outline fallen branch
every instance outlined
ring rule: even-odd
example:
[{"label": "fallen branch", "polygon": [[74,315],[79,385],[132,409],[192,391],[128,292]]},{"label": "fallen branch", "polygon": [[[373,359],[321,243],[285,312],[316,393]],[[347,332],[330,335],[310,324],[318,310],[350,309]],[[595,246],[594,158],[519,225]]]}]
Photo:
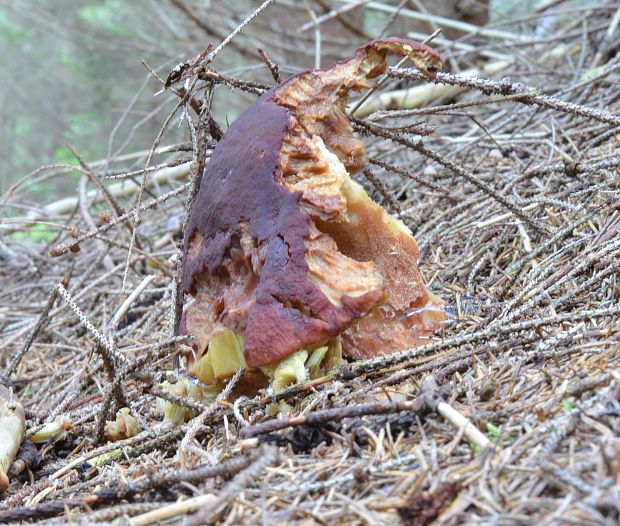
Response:
[{"label": "fallen branch", "polygon": [[213,503],[217,498],[214,494],[210,493],[202,495],[166,505],[156,509],[131,518],[126,521],[131,526],[146,526],[155,523],[160,523],[165,520],[176,516],[194,513],[200,509]]},{"label": "fallen branch", "polygon": [[[535,105],[565,113],[569,113],[590,119],[613,125],[620,125],[620,115],[613,114],[600,109],[580,105],[562,100],[552,96],[540,93],[538,89],[518,82],[513,82],[508,79],[496,80],[483,79],[464,74],[459,75],[439,72],[430,82],[441,85],[447,85],[470,89],[475,89],[487,95],[496,94],[507,96],[519,96],[514,100],[527,105]],[[389,73],[391,77],[409,80],[428,80],[415,69],[407,68],[392,68]]]},{"label": "fallen branch", "polygon": [[[390,91],[381,94],[368,100],[356,111],[355,116],[361,119],[366,117],[377,111],[391,109],[412,109],[427,106],[442,97],[450,98],[468,90],[467,86],[444,84],[426,84],[416,87]],[[480,68],[472,68],[462,72],[458,77],[489,77],[495,75],[511,66],[515,63],[515,58],[490,62]],[[538,62],[543,63],[570,53],[570,48],[565,45],[559,45],[543,55]],[[394,76],[394,69],[389,73]]]},{"label": "fallen branch", "polygon": [[271,433],[290,427],[322,424],[341,421],[346,418],[353,418],[363,416],[396,413],[404,411],[422,416],[430,412],[436,412],[444,418],[454,427],[462,432],[465,437],[481,449],[492,447],[491,441],[463,415],[443,400],[440,389],[431,373],[425,377],[422,383],[418,395],[414,400],[407,401],[382,402],[363,404],[359,404],[313,412],[298,416],[270,420],[259,424],[243,428],[240,432],[240,438],[244,439],[241,445],[245,447],[255,447],[257,444],[249,440],[260,435]]},{"label": "fallen branch", "polygon": [[124,500],[128,500],[152,490],[159,490],[168,491],[172,485],[182,482],[193,484],[201,483],[208,479],[224,476],[232,476],[249,466],[258,456],[254,454],[237,457],[214,466],[203,466],[190,471],[182,470],[174,470],[161,475],[153,475],[137,483],[121,483],[103,488],[94,493],[22,508],[12,509],[0,512],[0,523],[16,522],[30,520],[38,520],[64,513],[67,508],[94,508]]},{"label": "fallen branch", "polygon": [[[147,179],[146,186],[151,187],[157,184],[162,184],[178,180],[184,180],[190,172],[190,167],[191,163],[187,162],[176,166],[163,168],[152,173]],[[69,197],[54,202],[47,205],[42,208],[41,212],[33,212],[27,219],[31,219],[46,216],[56,216],[71,212],[78,204],[78,197]],[[108,189],[109,194],[115,198],[120,198],[129,196],[138,190],[139,185],[132,181],[124,181],[111,185]],[[92,204],[102,200],[103,196],[97,188],[89,191],[86,195],[88,199],[93,199]]]},{"label": "fallen branch", "polygon": [[81,242],[94,237],[105,232],[110,229],[123,222],[128,221],[133,218],[138,210],[143,211],[153,208],[173,197],[186,191],[189,187],[189,183],[185,183],[174,190],[156,198],[140,206],[139,209],[133,209],[120,216],[113,220],[102,225],[98,229],[78,236],[75,240],[70,243],[61,243],[51,248],[49,252],[49,257],[57,257],[65,254],[69,252],[74,252],[79,251],[79,246]]},{"label": "fallen branch", "polygon": [[428,374],[423,380],[420,388],[420,392],[425,398],[430,406],[439,414],[444,418],[455,428],[460,431],[463,428],[463,435],[471,442],[481,449],[492,447],[492,444],[486,436],[463,415],[450,405],[441,399],[439,394],[439,389],[432,374]]},{"label": "fallen branch", "polygon": [[419,413],[423,412],[426,404],[426,400],[421,398],[411,401],[379,402],[378,403],[360,404],[330,409],[308,413],[304,415],[272,420],[255,425],[243,428],[240,432],[240,438],[245,439],[254,437],[258,435],[269,433],[290,427],[294,427],[304,425],[314,425],[334,421],[339,421],[345,418],[350,418],[371,415],[394,413],[405,411]]}]

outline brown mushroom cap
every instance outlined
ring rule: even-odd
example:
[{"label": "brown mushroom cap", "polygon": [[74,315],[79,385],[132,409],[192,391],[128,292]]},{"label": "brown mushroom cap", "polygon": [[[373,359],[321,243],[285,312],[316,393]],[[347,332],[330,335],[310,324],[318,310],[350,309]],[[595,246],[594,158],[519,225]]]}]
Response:
[{"label": "brown mushroom cap", "polygon": [[[210,340],[227,328],[244,335],[244,356],[250,368],[274,363],[301,348],[317,345],[347,331],[354,321],[371,314],[381,320],[378,307],[397,317],[430,299],[417,268],[418,249],[407,228],[370,200],[362,188],[349,178],[366,164],[363,144],[353,136],[351,127],[340,110],[350,90],[371,86],[368,80],[386,70],[385,54],[409,55],[420,70],[431,77],[441,66],[441,59],[431,48],[405,39],[375,40],[358,49],[355,57],[329,68],[297,74],[260,97],[236,120],[218,144],[206,168],[186,230],[182,282],[184,290],[196,298],[184,314],[183,328],[194,335],[194,353],[200,357]],[[410,330],[401,324],[391,331]],[[367,348],[357,355],[373,354]],[[400,338],[398,345],[412,340]]]}]

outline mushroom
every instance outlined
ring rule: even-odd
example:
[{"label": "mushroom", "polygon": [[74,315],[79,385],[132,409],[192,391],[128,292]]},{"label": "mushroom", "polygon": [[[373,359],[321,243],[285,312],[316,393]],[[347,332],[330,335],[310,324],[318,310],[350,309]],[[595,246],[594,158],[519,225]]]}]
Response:
[{"label": "mushroom", "polygon": [[24,434],[25,422],[25,416],[23,407],[17,398],[13,394],[12,390],[0,382],[0,493],[4,492],[9,484],[8,473],[12,463],[16,456],[20,448]]},{"label": "mushroom", "polygon": [[74,425],[72,418],[68,415],[64,414],[58,416],[52,421],[45,424],[28,430],[27,433],[31,442],[35,444],[42,444],[52,440],[62,440],[66,435],[68,430],[70,430]]},{"label": "mushroom", "polygon": [[[172,383],[166,380],[160,386],[162,392],[178,397],[186,398],[196,402],[211,402],[216,399],[217,393],[211,391],[208,387],[204,387],[198,384],[190,378],[181,377],[176,382]],[[158,406],[163,415],[163,423],[175,426],[181,425],[196,416],[197,412],[192,408],[169,401],[162,398],[158,398]]]},{"label": "mushroom", "polygon": [[106,435],[110,441],[118,441],[133,437],[140,433],[142,430],[140,423],[135,417],[130,414],[130,409],[127,407],[123,407],[117,411],[115,420],[106,422],[104,429]]},{"label": "mushroom", "polygon": [[[188,371],[210,384],[242,367],[276,370],[280,361],[303,350],[287,362],[285,381],[304,378],[297,365],[301,361],[319,371],[316,349],[341,347],[344,354],[359,359],[398,351],[414,346],[444,318],[442,301],[427,290],[417,265],[419,250],[410,230],[375,203],[351,176],[361,171],[367,162],[363,143],[355,137],[351,126],[343,112],[349,91],[372,87],[371,80],[387,70],[386,54],[408,56],[416,67],[430,79],[443,65],[439,55],[428,46],[398,37],[372,41],[357,50],[355,57],[326,68],[299,73],[261,96],[233,123],[216,148],[205,171],[185,232],[182,286],[195,299],[183,314],[179,332],[192,335],[192,353],[188,353]],[[219,366],[220,377],[215,370],[223,355],[231,357],[230,366]]]}]

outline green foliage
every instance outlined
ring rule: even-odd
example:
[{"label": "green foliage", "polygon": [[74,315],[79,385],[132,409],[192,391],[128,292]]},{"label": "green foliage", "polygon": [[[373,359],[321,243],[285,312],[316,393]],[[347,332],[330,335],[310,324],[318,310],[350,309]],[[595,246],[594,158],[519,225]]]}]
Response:
[{"label": "green foliage", "polygon": [[515,438],[510,435],[502,437],[502,433],[501,428],[487,421],[486,425],[488,433],[490,437],[496,444],[501,443],[500,445],[506,445],[514,442]]},{"label": "green foliage", "polygon": [[15,120],[14,130],[13,130],[16,135],[26,135],[32,132],[33,127],[31,121],[28,117],[24,116],[18,116]]},{"label": "green foliage", "polygon": [[98,117],[95,112],[89,112],[80,112],[70,115],[67,119],[67,130],[66,137],[70,143],[73,138],[81,138],[95,133],[99,130]]},{"label": "green foliage", "polygon": [[[62,147],[55,150],[55,162],[61,164],[78,165],[79,162],[71,151],[66,147]],[[67,175],[71,177],[78,178],[81,176],[80,172],[74,171],[70,171]]]},{"label": "green foliage", "polygon": [[562,405],[565,411],[569,413],[571,413],[574,409],[574,407],[569,400],[564,399],[562,402]]},{"label": "green foliage", "polygon": [[15,241],[20,242],[28,240],[35,242],[48,242],[54,239],[56,235],[55,231],[50,229],[49,225],[37,224],[29,228],[11,234],[11,238]]},{"label": "green foliage", "polygon": [[592,79],[597,76],[601,74],[605,71],[607,66],[603,65],[585,70],[580,76],[580,82],[584,82]]},{"label": "green foliage", "polygon": [[85,73],[84,63],[79,61],[68,47],[65,47],[60,53],[59,62],[71,70],[76,73]]},{"label": "green foliage", "polygon": [[122,16],[123,10],[123,2],[116,0],[107,0],[105,1],[81,7],[78,11],[78,17],[96,29],[110,34],[116,36],[131,36],[133,31],[131,26],[126,24],[127,18]]},{"label": "green foliage", "polygon": [[49,181],[42,181],[34,184],[30,184],[28,188],[31,192],[39,194],[52,195],[54,190],[54,184]]},{"label": "green foliage", "polygon": [[34,31],[21,25],[13,20],[11,18],[9,14],[6,10],[0,10],[0,39],[4,39],[13,44],[19,44],[30,38],[34,35]]},{"label": "green foliage", "polygon": [[491,437],[492,438],[497,440],[500,436],[501,432],[500,428],[494,425],[489,422],[486,423],[487,431]]},{"label": "green foliage", "polygon": [[79,163],[71,151],[65,147],[55,149],[55,159],[56,163],[76,165]]},{"label": "green foliage", "polygon": [[522,16],[526,16],[535,12],[536,1],[532,0],[491,0],[490,5],[490,18],[491,22],[499,22],[504,20],[507,18],[513,18]]}]

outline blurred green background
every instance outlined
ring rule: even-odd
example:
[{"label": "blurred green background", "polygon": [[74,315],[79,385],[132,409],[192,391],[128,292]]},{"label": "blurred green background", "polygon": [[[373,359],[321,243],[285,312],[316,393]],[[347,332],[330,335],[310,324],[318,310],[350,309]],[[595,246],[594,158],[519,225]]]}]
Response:
[{"label": "blurred green background", "polygon": [[[154,80],[146,81],[146,70],[141,64],[142,58],[154,66],[172,64],[179,55],[183,37],[181,28],[173,26],[174,9],[164,3],[145,0],[114,0],[92,1],[58,0],[0,0],[0,117],[0,191],[19,178],[43,164],[76,162],[66,145],[71,144],[85,159],[94,160],[115,154],[119,148],[125,151],[148,148],[166,113],[157,109],[163,100],[152,95],[159,88]],[[55,180],[30,189],[39,192],[56,191],[72,185]],[[111,137],[111,133],[133,98],[142,90],[143,94],[125,116],[124,128]]]}]

